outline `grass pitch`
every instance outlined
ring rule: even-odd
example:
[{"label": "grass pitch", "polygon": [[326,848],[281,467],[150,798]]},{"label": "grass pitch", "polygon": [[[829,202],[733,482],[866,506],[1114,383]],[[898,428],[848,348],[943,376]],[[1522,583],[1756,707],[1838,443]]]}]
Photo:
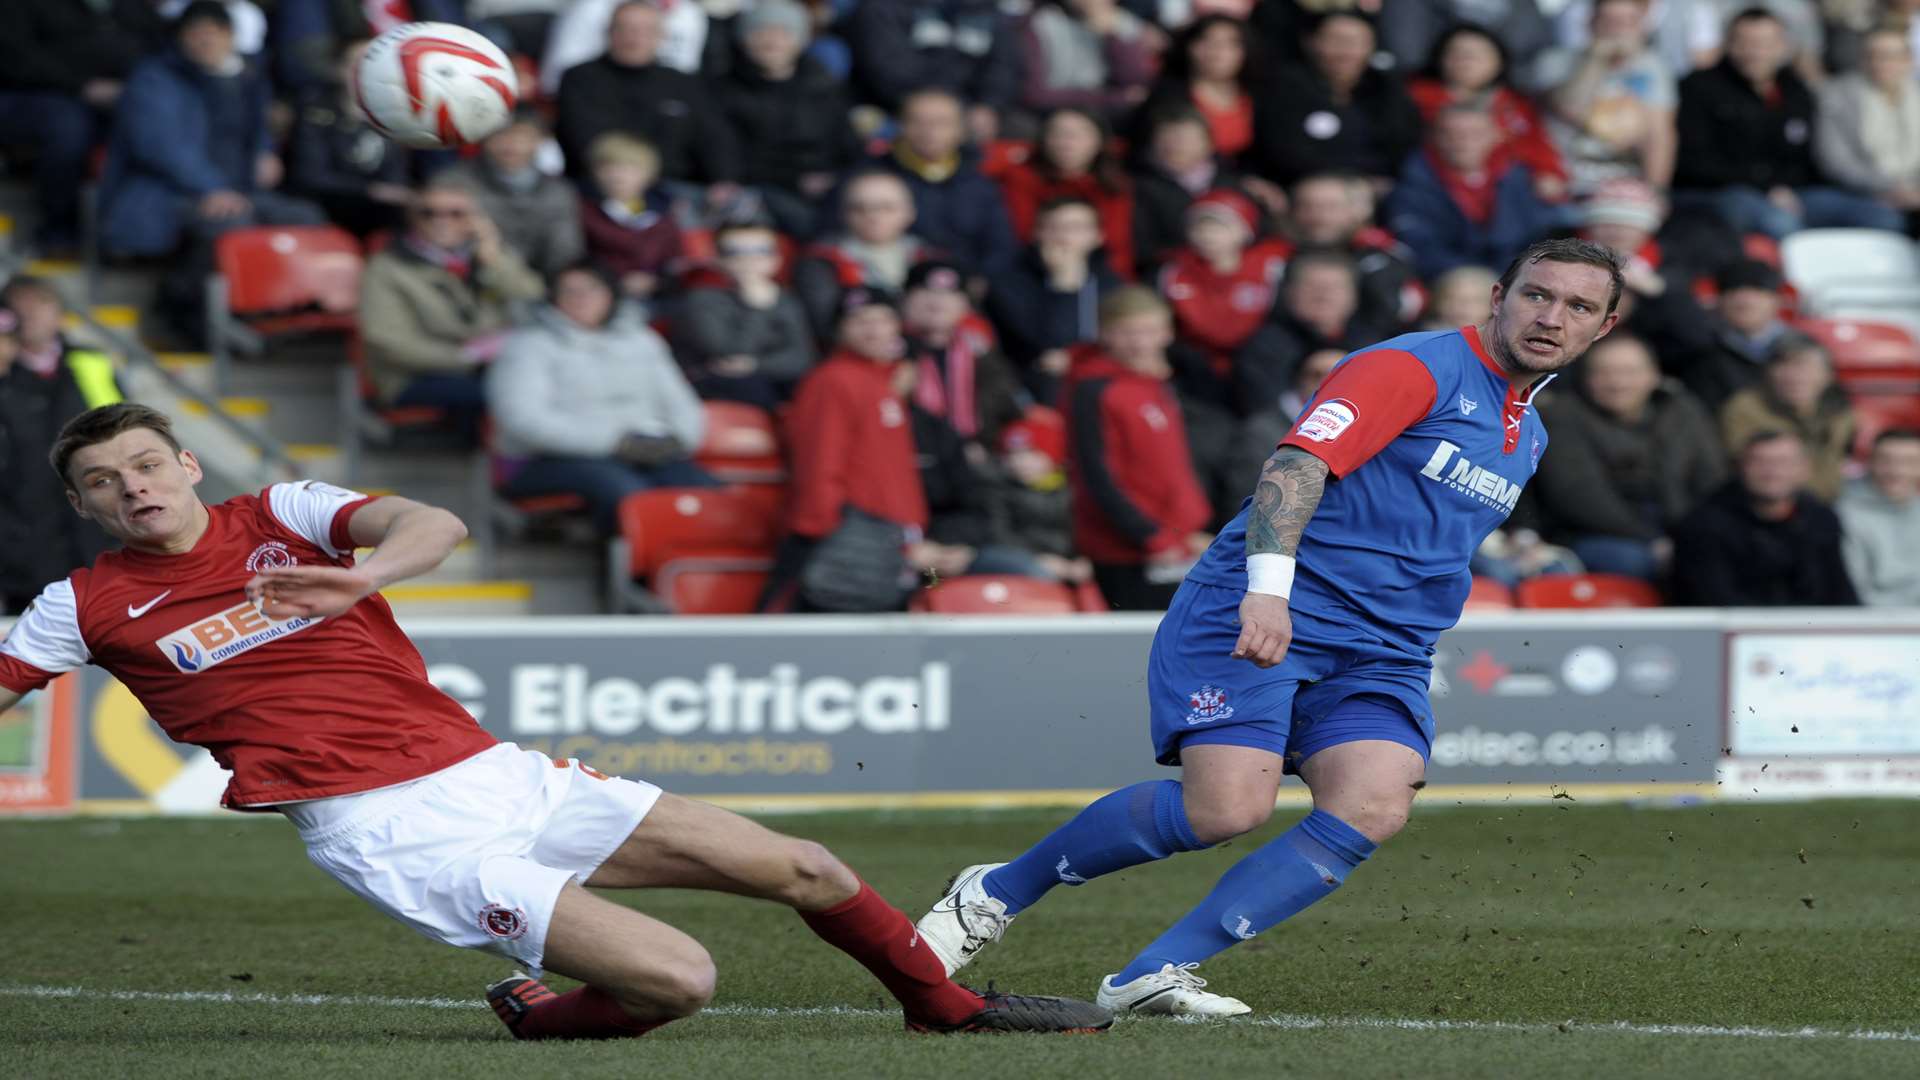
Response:
[{"label": "grass pitch", "polygon": [[[478,1000],[483,984],[505,972],[501,961],[432,944],[376,914],[308,864],[290,827],[277,819],[0,822],[0,899],[14,926],[0,983],[0,1062],[9,1077],[700,1076],[1062,1076],[1875,1076],[1920,1075],[1920,840],[1913,803],[1872,802],[1650,809],[1559,801],[1547,806],[1429,807],[1328,902],[1205,965],[1216,987],[1251,1002],[1264,1021],[1205,1024],[1133,1019],[1102,1037],[909,1038],[876,986],[850,961],[817,942],[792,914],[768,905],[690,892],[627,893],[626,901],[689,930],[710,948],[722,971],[715,1011],[633,1042],[516,1045]],[[1202,894],[1232,861],[1298,816],[1286,810],[1259,836],[1051,894],[965,974],[974,984],[1082,996]],[[1055,811],[780,817],[775,827],[825,841],[916,918],[960,865],[1010,856],[1064,817]]]}]

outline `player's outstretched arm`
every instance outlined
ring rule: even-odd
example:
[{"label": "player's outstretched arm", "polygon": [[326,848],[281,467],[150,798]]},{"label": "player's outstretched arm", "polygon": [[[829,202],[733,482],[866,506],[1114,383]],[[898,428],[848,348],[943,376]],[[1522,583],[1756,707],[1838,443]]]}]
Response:
[{"label": "player's outstretched arm", "polygon": [[1307,451],[1284,445],[1266,461],[1248,513],[1246,539],[1249,587],[1240,609],[1241,633],[1232,654],[1265,669],[1281,662],[1291,641],[1291,623],[1288,602],[1294,571],[1294,557],[1307,524],[1321,500],[1329,472],[1328,464]]},{"label": "player's outstretched arm", "polygon": [[246,594],[272,618],[327,617],[342,614],[359,600],[391,584],[431,571],[441,563],[468,534],[464,523],[448,510],[389,495],[364,504],[349,520],[349,534],[356,547],[372,547],[374,551],[353,567],[299,565],[262,572],[246,584]]}]

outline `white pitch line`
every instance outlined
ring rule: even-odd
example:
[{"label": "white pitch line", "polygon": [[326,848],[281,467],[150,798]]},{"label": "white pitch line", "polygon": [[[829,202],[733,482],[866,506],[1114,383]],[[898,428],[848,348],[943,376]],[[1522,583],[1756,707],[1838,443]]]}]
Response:
[{"label": "white pitch line", "polygon": [[[1493,1032],[1534,1034],[1561,1031],[1571,1034],[1622,1034],[1642,1036],[1777,1039],[1818,1039],[1920,1043],[1920,1031],[1845,1030],[1810,1027],[1793,1028],[1569,1021],[1565,1024],[1377,1017],[1322,1017],[1281,1014],[1258,1018],[1248,1023],[1290,1030],[1372,1029],[1376,1030]],[[362,1006],[474,1010],[485,1007],[479,999],[218,991],[141,991],[36,985],[0,986],[0,997],[55,999],[312,1006]],[[721,1005],[703,1009],[703,1016],[785,1018],[832,1016],[855,1017],[894,1017],[897,1011],[846,1006],[772,1007]]]}]

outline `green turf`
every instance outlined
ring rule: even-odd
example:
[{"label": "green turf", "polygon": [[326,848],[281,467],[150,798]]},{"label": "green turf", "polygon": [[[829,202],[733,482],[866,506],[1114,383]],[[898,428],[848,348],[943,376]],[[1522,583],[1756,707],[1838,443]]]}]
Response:
[{"label": "green turf", "polygon": [[[14,926],[0,983],[0,1066],[8,1076],[232,1076],[653,1075],[705,1077],[964,1076],[1835,1076],[1920,1075],[1920,1042],[1634,1034],[1597,1028],[1606,1023],[1920,1031],[1920,839],[1911,802],[1646,809],[1561,802],[1545,807],[1430,808],[1326,904],[1206,965],[1206,976],[1266,1014],[1525,1024],[1524,1030],[1320,1028],[1132,1020],[1105,1037],[907,1038],[890,1015],[708,1016],[672,1025],[636,1044],[516,1045],[485,1010],[24,998],[3,990],[30,985],[152,991],[472,997],[503,963],[431,944],[384,920],[311,868],[284,822],[240,820],[0,822],[0,899]],[[1056,893],[1026,916],[966,976],[1010,989],[1086,994],[1282,821],[1252,839]],[[692,932],[710,947],[722,971],[718,1007],[884,1007],[876,989],[851,962],[818,944],[789,912],[730,898],[667,892],[630,895],[633,903]],[[1054,813],[791,816],[775,826],[826,842],[916,917],[957,866],[1013,853],[1060,818]]]},{"label": "green turf", "polygon": [[34,743],[35,725],[32,717],[24,714],[0,714],[0,767],[17,768],[34,764]]}]

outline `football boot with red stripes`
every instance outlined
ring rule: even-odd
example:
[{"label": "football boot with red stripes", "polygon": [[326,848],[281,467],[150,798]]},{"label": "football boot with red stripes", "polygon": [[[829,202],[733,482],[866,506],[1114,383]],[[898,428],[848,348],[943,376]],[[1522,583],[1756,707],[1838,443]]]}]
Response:
[{"label": "football boot with red stripes", "polygon": [[516,971],[511,975],[490,985],[486,993],[487,1002],[510,1031],[516,1029],[521,1020],[532,1010],[540,1005],[555,999],[557,995],[543,983],[522,972]]}]

